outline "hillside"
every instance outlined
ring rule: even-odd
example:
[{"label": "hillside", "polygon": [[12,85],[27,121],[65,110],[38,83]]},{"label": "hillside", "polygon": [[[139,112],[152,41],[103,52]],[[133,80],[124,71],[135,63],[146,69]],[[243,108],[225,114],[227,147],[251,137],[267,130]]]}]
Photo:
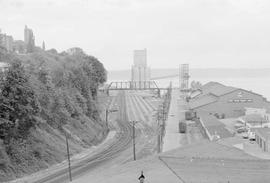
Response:
[{"label": "hillside", "polygon": [[101,119],[98,102],[98,86],[103,84],[106,80],[106,71],[101,63],[94,57],[87,55],[82,52],[70,55],[64,52],[59,54],[54,50],[45,52],[41,51],[25,55],[7,54],[4,50],[0,50],[0,61],[10,63],[9,69],[1,76],[0,85],[1,96],[0,97],[0,182],[9,180],[44,169],[56,163],[58,163],[66,159],[66,153],[65,134],[67,134],[69,141],[71,154],[77,153],[100,142],[106,137],[108,130],[105,122]]}]

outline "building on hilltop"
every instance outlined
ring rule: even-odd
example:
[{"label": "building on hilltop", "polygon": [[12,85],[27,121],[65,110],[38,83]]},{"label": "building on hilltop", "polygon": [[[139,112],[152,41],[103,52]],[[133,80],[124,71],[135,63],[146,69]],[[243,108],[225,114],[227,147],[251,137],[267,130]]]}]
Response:
[{"label": "building on hilltop", "polygon": [[6,34],[2,34],[0,29],[0,45],[4,47],[8,52],[12,52],[13,50],[13,43],[14,41],[12,36]]},{"label": "building on hilltop", "polygon": [[8,52],[12,52],[13,50],[13,37],[9,35],[4,34],[3,39],[3,44],[5,48],[6,48]]},{"label": "building on hilltop", "polygon": [[27,52],[25,42],[21,40],[15,40],[13,44],[13,50],[18,54],[25,54]]},{"label": "building on hilltop", "polygon": [[204,85],[203,85],[201,89],[196,91],[196,95],[190,95],[192,96],[189,102],[189,108],[194,111],[200,112],[201,111],[207,112],[218,116],[231,117],[239,117],[245,115],[246,107],[259,108],[263,108],[270,109],[270,103],[261,95],[244,89],[227,86],[221,84],[216,82],[210,82]]},{"label": "building on hilltop", "polygon": [[30,53],[34,51],[35,45],[35,39],[32,29],[30,29],[26,26],[28,25],[25,25],[24,34],[24,40],[26,47],[27,53]]},{"label": "building on hilltop", "polygon": [[74,48],[69,48],[66,52],[68,53],[66,54],[72,55],[76,55],[85,54],[83,50],[84,49],[82,49],[78,47],[72,47]]},{"label": "building on hilltop", "polygon": [[10,66],[8,63],[4,62],[0,62],[0,72],[6,72]]},{"label": "building on hilltop", "polygon": [[34,36],[32,29],[28,28],[26,24],[24,30],[24,41],[26,44],[33,43],[34,43],[35,40],[33,39],[35,39]]},{"label": "building on hilltop", "polygon": [[42,49],[44,52],[46,48],[45,47],[45,42],[43,41],[42,45]]},{"label": "building on hilltop", "polygon": [[136,86],[143,86],[143,83],[150,80],[150,67],[147,66],[147,50],[145,49],[143,50],[134,50],[134,63],[132,67],[132,74],[131,79],[133,82],[137,82],[139,84]]}]

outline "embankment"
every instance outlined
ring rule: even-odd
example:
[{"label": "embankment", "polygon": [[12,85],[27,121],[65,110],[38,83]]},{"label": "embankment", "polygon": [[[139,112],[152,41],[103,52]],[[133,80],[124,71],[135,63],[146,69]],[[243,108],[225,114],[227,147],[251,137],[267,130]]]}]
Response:
[{"label": "embankment", "polygon": [[71,154],[76,154],[87,148],[100,143],[106,136],[108,131],[106,123],[102,119],[100,115],[100,110],[106,100],[98,102],[98,87],[106,81],[106,71],[101,63],[94,57],[81,53],[76,53],[71,55],[64,52],[59,54],[55,51],[40,51],[30,54],[24,55],[8,54],[1,50],[0,53],[0,61],[9,63],[9,67],[7,71],[1,75],[0,88],[1,93],[0,102],[1,102],[0,109],[1,120],[0,127],[1,131],[0,136],[0,182],[11,180],[47,168],[52,165],[61,162],[66,159],[65,133],[69,140]]}]

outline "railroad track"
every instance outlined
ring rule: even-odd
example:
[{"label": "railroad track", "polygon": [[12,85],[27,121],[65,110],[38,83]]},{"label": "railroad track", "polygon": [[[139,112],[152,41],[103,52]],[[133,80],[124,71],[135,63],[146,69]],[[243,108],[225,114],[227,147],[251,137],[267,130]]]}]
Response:
[{"label": "railroad track", "polygon": [[[92,156],[79,162],[73,163],[71,167],[72,169],[72,177],[75,178],[81,175],[86,172],[90,171],[94,168],[101,165],[106,162],[114,158],[120,154],[123,151],[130,147],[132,139],[132,128],[128,121],[127,113],[126,108],[126,104],[124,92],[123,93],[119,93],[118,97],[119,109],[118,119],[117,121],[119,126],[120,132],[117,133],[117,138],[108,146],[99,152],[98,152]],[[32,183],[58,183],[67,182],[69,178],[67,172],[67,168],[56,171],[56,172],[38,180],[37,180]]]}]

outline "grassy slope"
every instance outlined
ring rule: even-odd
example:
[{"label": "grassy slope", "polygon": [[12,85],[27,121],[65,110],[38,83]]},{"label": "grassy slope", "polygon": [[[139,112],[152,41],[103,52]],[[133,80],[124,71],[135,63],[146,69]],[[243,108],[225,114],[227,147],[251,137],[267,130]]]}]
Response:
[{"label": "grassy slope", "polygon": [[[28,138],[22,141],[13,141],[7,145],[3,145],[0,141],[0,182],[5,181],[26,175],[48,167],[53,164],[58,163],[66,159],[66,150],[64,133],[54,126],[49,124],[41,115],[37,117],[38,124],[31,130]],[[74,108],[82,110],[76,117],[72,117],[67,109],[65,114],[67,118],[66,125],[64,126],[64,130],[70,137],[70,145],[71,155],[80,152],[85,148],[87,148],[97,144],[103,140],[107,133],[106,124],[99,118],[93,118],[88,116],[84,113],[82,107],[75,101],[74,96],[80,94],[73,88],[60,88],[62,89],[55,88],[60,95],[56,95],[60,101],[64,101],[65,97],[70,101]],[[68,62],[70,58],[62,55],[43,52],[41,53],[35,53],[31,55],[18,56],[23,62],[27,69],[31,65],[36,68],[43,67],[51,73],[56,69],[62,67],[62,62]],[[38,85],[35,89],[36,93],[43,93],[42,88]],[[93,98],[92,103],[93,103],[92,108],[98,108],[97,102]],[[80,60],[77,58],[73,65],[79,64]],[[54,100],[54,98],[50,98],[50,100]],[[73,58],[69,61],[74,61]]]}]

